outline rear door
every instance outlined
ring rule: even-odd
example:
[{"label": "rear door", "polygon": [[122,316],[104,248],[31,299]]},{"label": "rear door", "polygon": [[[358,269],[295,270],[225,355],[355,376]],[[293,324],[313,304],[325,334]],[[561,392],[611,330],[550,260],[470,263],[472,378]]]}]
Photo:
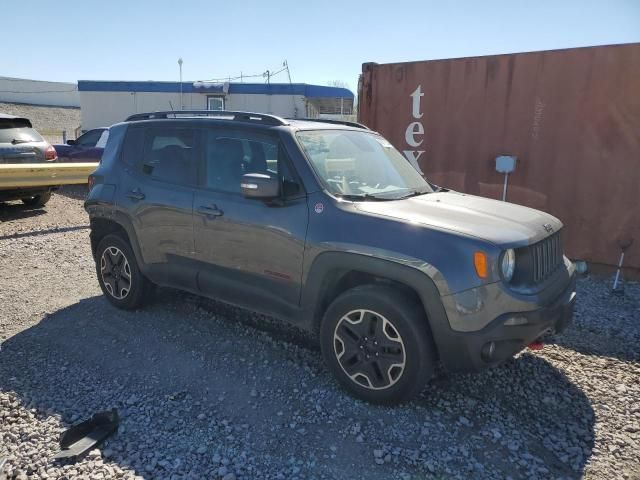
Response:
[{"label": "rear door", "polygon": [[[198,285],[205,294],[267,313],[287,317],[297,308],[299,300],[304,247],[308,218],[306,197],[300,183],[294,175],[285,151],[278,137],[258,132],[213,127],[204,131],[204,154],[200,188],[196,192],[194,203],[194,230],[196,254],[200,262]],[[279,177],[281,181],[282,199],[270,202],[245,198],[239,190],[243,173],[265,173]]]},{"label": "rear door", "polygon": [[176,125],[153,124],[153,126],[129,126],[123,149],[122,159],[125,166],[119,188],[118,199],[119,206],[132,220],[145,265],[152,280],[164,285],[175,285],[189,289],[195,289],[195,272],[192,262],[194,252],[193,231],[193,199],[197,175],[199,132],[192,128]]}]

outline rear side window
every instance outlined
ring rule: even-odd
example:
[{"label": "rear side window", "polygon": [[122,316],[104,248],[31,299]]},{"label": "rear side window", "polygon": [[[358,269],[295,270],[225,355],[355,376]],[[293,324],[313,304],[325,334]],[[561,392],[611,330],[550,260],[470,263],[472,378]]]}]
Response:
[{"label": "rear side window", "polygon": [[142,156],[144,141],[144,128],[129,127],[127,130],[121,156],[122,160],[131,167],[137,167],[140,163]]},{"label": "rear side window", "polygon": [[197,176],[197,131],[189,128],[176,128],[155,127],[145,129],[142,159],[142,173],[156,180],[181,185],[195,185]]},{"label": "rear side window", "polygon": [[8,119],[0,118],[0,143],[12,143],[14,144],[32,142],[40,142],[45,141],[35,129],[31,128],[28,122],[20,118],[12,119]]},{"label": "rear side window", "polygon": [[181,128],[149,127],[134,126],[128,127],[122,149],[121,158],[123,162],[153,179],[169,183],[192,186],[196,183],[197,161],[196,153],[197,131],[193,129]]}]

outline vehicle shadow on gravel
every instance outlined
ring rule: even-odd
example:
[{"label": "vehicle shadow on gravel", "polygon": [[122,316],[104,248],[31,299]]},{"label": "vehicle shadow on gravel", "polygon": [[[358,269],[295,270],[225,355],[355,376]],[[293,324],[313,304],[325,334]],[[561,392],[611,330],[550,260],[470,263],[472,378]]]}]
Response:
[{"label": "vehicle shadow on gravel", "polygon": [[0,202],[0,222],[5,222],[18,219],[23,219],[31,217],[34,217],[46,214],[46,208],[38,208],[30,207],[21,203],[13,202],[9,203],[5,202]]},{"label": "vehicle shadow on gravel", "polygon": [[414,402],[396,407],[373,406],[346,396],[326,371],[313,341],[294,332],[275,335],[273,325],[264,330],[264,318],[178,292],[161,289],[152,305],[135,313],[116,310],[98,295],[45,316],[38,324],[4,341],[0,354],[0,392],[14,392],[23,405],[36,409],[41,422],[57,413],[63,422],[38,440],[50,459],[57,450],[57,438],[63,428],[100,410],[117,407],[122,417],[120,430],[103,448],[103,461],[92,457],[78,462],[87,469],[102,461],[111,468],[132,470],[146,478],[218,476],[233,471],[240,478],[303,478],[324,476],[331,478],[517,478],[580,477],[593,448],[595,415],[587,397],[562,372],[540,357],[526,353],[500,367],[477,375],[459,375],[438,380]]}]

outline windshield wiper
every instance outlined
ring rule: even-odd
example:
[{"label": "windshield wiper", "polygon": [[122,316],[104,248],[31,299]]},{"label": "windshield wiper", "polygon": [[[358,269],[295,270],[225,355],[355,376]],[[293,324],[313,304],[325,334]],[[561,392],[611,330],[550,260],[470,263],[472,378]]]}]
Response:
[{"label": "windshield wiper", "polygon": [[372,194],[367,193],[363,194],[344,194],[338,193],[334,195],[345,200],[355,201],[360,200],[384,201],[395,200],[395,198],[384,197],[380,197]]},{"label": "windshield wiper", "polygon": [[445,192],[449,191],[449,189],[437,185],[430,182],[427,182],[432,188],[434,192],[434,193],[441,192]]},{"label": "windshield wiper", "polygon": [[29,142],[29,140],[19,139],[13,139],[11,142],[11,144],[16,145],[14,144],[27,143]]},{"label": "windshield wiper", "polygon": [[397,197],[392,198],[396,200],[404,199],[416,196],[427,194],[433,192],[426,190],[411,190],[405,194]]}]

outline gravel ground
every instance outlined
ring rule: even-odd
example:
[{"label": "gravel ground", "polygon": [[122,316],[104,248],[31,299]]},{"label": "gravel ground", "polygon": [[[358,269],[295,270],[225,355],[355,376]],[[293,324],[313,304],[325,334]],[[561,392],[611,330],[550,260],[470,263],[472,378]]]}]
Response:
[{"label": "gravel ground", "polygon": [[[640,479],[640,284],[628,284],[625,297],[610,297],[607,281],[581,278],[575,325],[564,335],[552,339],[542,351],[527,351],[503,366],[481,374],[441,377],[413,403],[393,408],[372,406],[351,398],[338,387],[323,366],[317,347],[308,339],[265,318],[172,290],[158,290],[155,303],[138,312],[117,311],[101,297],[89,249],[87,220],[81,204],[82,189],[69,189],[55,195],[44,211],[29,210],[16,203],[0,206],[0,439],[0,457],[7,456],[6,478],[219,478],[226,479],[365,478],[369,479],[482,478],[555,478]],[[74,463],[53,463],[59,435],[73,423],[115,406],[121,415],[121,429],[100,448]]]}]

